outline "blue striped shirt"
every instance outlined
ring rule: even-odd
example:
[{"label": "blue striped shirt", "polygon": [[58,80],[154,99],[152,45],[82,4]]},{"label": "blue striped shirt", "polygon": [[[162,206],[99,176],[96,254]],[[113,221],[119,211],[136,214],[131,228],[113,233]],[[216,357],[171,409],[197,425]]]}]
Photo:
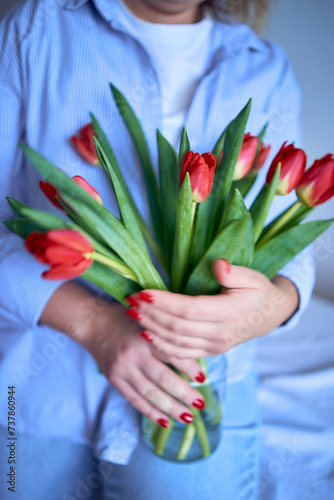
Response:
[{"label": "blue striped shirt", "polygon": [[[56,212],[38,188],[39,175],[23,156],[17,144],[24,141],[50,159],[70,176],[78,174],[86,178],[100,193],[105,205],[117,213],[115,198],[102,169],[87,165],[72,148],[68,138],[89,121],[89,112],[93,111],[105,130],[123,169],[124,176],[142,214],[148,220],[148,209],[137,155],[113,101],[108,84],[112,82],[126,95],[141,121],[149,143],[153,164],[157,166],[156,130],[161,124],[160,84],[154,62],[139,40],[130,35],[120,21],[116,2],[109,0],[28,0],[14,7],[0,24],[0,200],[1,221],[13,216],[4,196],[10,196],[34,207]],[[0,322],[1,382],[17,386],[18,408],[18,430],[34,435],[59,437],[93,445],[97,457],[126,464],[137,442],[139,430],[139,415],[97,371],[95,362],[87,352],[68,337],[45,326],[37,325],[41,312],[60,283],[44,282],[41,277],[42,266],[26,253],[21,239],[0,225]],[[246,131],[257,134],[266,121],[271,120],[266,140],[273,145],[272,156],[286,139],[301,144],[299,119],[300,109],[300,93],[288,60],[281,48],[260,39],[245,25],[231,25],[214,22],[208,60],[185,120],[192,148],[200,152],[209,151],[225,126],[252,96],[254,102]],[[295,282],[300,294],[300,308],[291,320],[275,332],[292,328],[309,302],[314,280],[314,271],[310,251],[306,250],[280,272]],[[230,383],[243,378],[252,367],[256,342],[249,342],[229,351]],[[276,198],[270,214],[270,219],[294,200],[292,195]],[[74,313],[84,317],[96,313],[98,307],[90,302]],[[249,204],[263,183],[265,171],[259,177],[249,198]],[[0,406],[0,422],[6,423],[5,406]]]}]

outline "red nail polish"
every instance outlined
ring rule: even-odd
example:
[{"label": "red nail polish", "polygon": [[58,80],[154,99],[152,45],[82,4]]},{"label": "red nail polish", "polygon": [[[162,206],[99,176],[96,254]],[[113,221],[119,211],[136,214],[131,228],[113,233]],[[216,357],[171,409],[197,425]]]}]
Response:
[{"label": "red nail polish", "polygon": [[147,340],[147,341],[151,342],[153,341],[153,337],[147,332],[145,331],[141,333],[140,332],[140,336]]},{"label": "red nail polish", "polygon": [[230,262],[225,259],[221,259],[224,263],[224,271],[228,274],[232,273],[231,272],[231,266]]},{"label": "red nail polish", "polygon": [[140,306],[139,302],[132,296],[130,296],[126,298],[126,300],[131,306],[138,307]]},{"label": "red nail polish", "polygon": [[181,414],[180,417],[181,420],[186,423],[192,423],[194,419],[193,415],[189,413],[184,412],[184,413]]},{"label": "red nail polish", "polygon": [[168,428],[169,426],[169,421],[165,419],[161,418],[159,419],[158,420],[159,425],[160,425],[165,428]]},{"label": "red nail polish", "polygon": [[205,374],[203,372],[199,372],[197,376],[195,378],[196,381],[200,383],[203,383],[206,379]]},{"label": "red nail polish", "polygon": [[135,321],[140,321],[142,318],[142,314],[138,311],[134,309],[128,309],[126,312],[127,315],[132,319],[137,320]]},{"label": "red nail polish", "polygon": [[193,401],[192,405],[195,409],[196,408],[200,410],[202,410],[204,409],[206,405],[205,401],[200,399],[195,399],[197,400]]},{"label": "red nail polish", "polygon": [[153,303],[155,301],[155,297],[151,294],[143,291],[142,290],[139,294],[140,299],[144,301],[144,302]]}]

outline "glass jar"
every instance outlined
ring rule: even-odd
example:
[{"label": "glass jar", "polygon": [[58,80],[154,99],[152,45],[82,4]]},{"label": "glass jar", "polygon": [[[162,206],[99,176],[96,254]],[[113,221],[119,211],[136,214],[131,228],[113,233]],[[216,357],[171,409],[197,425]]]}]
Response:
[{"label": "glass jar", "polygon": [[141,434],[142,440],[151,450],[162,458],[172,461],[190,462],[203,459],[211,455],[218,446],[221,435],[221,421],[223,414],[223,403],[227,364],[225,356],[210,357],[199,360],[206,377],[206,381],[202,384],[188,380],[190,385],[198,390],[204,397],[206,404],[204,411],[190,408],[195,420],[190,424],[184,424],[169,417],[170,425],[166,430],[145,416],[142,417]]}]

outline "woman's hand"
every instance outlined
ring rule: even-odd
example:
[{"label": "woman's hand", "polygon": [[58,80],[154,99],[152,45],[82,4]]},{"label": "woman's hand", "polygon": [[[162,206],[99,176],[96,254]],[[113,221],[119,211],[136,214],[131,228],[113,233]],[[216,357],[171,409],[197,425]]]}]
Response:
[{"label": "woman's hand", "polygon": [[177,357],[164,355],[153,346],[144,342],[139,335],[141,328],[127,317],[125,307],[118,304],[111,304],[98,299],[90,292],[74,282],[69,281],[60,286],[48,302],[39,321],[66,334],[89,351],[95,359],[108,381],[137,409],[150,418],[164,427],[168,426],[170,416],[183,423],[192,423],[193,417],[190,407],[203,409],[205,404],[203,395],[164,363],[169,363],[195,381],[203,382],[205,378],[200,365],[194,360],[181,360]]},{"label": "woman's hand", "polygon": [[169,363],[186,374],[194,381],[204,381],[200,366],[195,360],[181,360],[172,355],[168,356],[160,352],[153,346],[143,342],[139,334],[141,330],[126,314],[126,307],[110,303],[104,312],[100,313],[94,325],[94,334],[83,341],[84,347],[88,349],[95,359],[108,381],[137,409],[151,419],[163,426],[168,427],[168,415],[183,423],[192,423],[193,416],[188,406],[200,409],[205,407],[204,399],[200,392],[190,386],[188,382],[182,378],[164,363]]},{"label": "woman's hand", "polygon": [[220,354],[243,342],[270,332],[283,323],[297,310],[299,302],[299,294],[292,282],[281,276],[277,276],[271,281],[259,272],[240,266],[233,266],[223,259],[215,261],[213,270],[217,280],[223,287],[220,295],[192,297],[163,291],[148,290],[127,298],[132,307],[128,312],[131,318],[136,320],[145,332],[141,335],[151,342],[156,349],[168,355],[176,356],[182,359],[191,359]]}]

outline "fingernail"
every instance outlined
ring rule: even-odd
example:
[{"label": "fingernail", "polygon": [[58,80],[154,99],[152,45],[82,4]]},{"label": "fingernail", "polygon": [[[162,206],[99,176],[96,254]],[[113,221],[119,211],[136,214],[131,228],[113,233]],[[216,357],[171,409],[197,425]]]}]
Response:
[{"label": "fingernail", "polygon": [[152,303],[155,301],[155,297],[151,294],[147,292],[143,292],[143,291],[139,293],[139,298],[145,302]]},{"label": "fingernail", "polygon": [[206,404],[204,400],[200,399],[195,399],[197,400],[193,401],[192,405],[193,407],[198,409],[201,410],[205,408]]},{"label": "fingernail", "polygon": [[159,425],[160,425],[165,428],[168,428],[169,426],[169,421],[165,419],[161,418],[162,419],[158,419],[158,421]]},{"label": "fingernail", "polygon": [[180,417],[181,420],[186,423],[192,423],[194,419],[193,415],[189,413],[184,412],[184,413],[181,414]]},{"label": "fingernail", "polygon": [[205,374],[203,372],[199,372],[197,376],[195,378],[196,381],[200,383],[203,383],[206,379]]},{"label": "fingernail", "polygon": [[228,274],[232,273],[231,272],[231,266],[230,262],[225,259],[221,259],[224,263],[224,271]]},{"label": "fingernail", "polygon": [[138,307],[140,306],[139,302],[132,296],[130,296],[126,298],[126,300],[131,306]]},{"label": "fingernail", "polygon": [[147,341],[151,342],[153,341],[153,337],[147,332],[145,331],[141,333],[140,332],[140,336],[147,340]]},{"label": "fingernail", "polygon": [[132,319],[137,320],[135,321],[140,321],[142,318],[142,314],[138,311],[134,309],[128,309],[126,312],[127,315]]}]

